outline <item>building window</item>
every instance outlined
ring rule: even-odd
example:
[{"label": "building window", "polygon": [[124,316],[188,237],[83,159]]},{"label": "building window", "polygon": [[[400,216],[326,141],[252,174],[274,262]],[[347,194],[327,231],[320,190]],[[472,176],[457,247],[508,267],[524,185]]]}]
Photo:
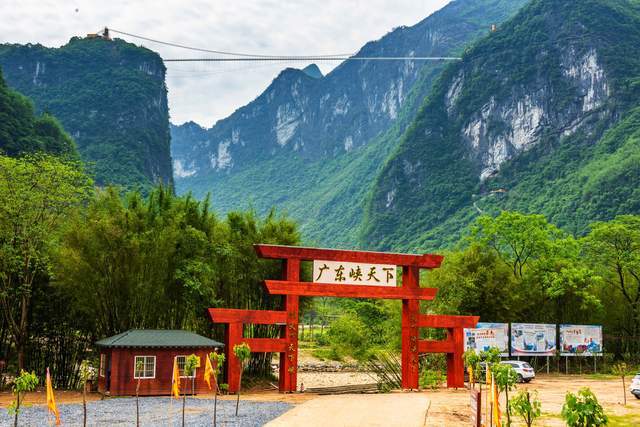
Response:
[{"label": "building window", "polygon": [[135,356],[134,367],[134,379],[146,379],[155,378],[155,374],[156,356]]},{"label": "building window", "polygon": [[100,356],[99,375],[100,377],[104,377],[105,376],[106,364],[106,355],[103,353],[101,353]]},{"label": "building window", "polygon": [[193,378],[196,376],[196,372],[197,368],[194,368],[194,369],[191,376],[186,376],[184,370],[186,362],[187,356],[181,355],[183,356],[176,356],[176,359],[180,377],[183,378]]}]

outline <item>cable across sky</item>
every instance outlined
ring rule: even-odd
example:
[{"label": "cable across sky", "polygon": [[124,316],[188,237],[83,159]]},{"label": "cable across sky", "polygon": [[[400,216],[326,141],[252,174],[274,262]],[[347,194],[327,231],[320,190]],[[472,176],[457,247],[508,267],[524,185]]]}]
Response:
[{"label": "cable across sky", "polygon": [[350,61],[354,60],[361,61],[395,61],[400,60],[405,61],[409,60],[432,61],[453,61],[462,59],[458,57],[443,57],[395,56],[373,57],[358,56],[354,53],[299,55],[275,55],[255,54],[240,52],[233,52],[195,47],[177,43],[164,41],[105,27],[100,33],[107,36],[111,32],[143,40],[154,43],[177,48],[200,52],[210,53],[223,56],[204,58],[175,58],[163,59],[164,62],[238,62],[261,61],[280,61],[284,62],[299,61],[307,62],[320,60],[323,61]]}]

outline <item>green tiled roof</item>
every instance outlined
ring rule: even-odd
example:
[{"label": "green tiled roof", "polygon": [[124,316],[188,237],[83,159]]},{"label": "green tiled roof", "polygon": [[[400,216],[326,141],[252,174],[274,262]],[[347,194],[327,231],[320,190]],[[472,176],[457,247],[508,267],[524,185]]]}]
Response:
[{"label": "green tiled roof", "polygon": [[217,347],[223,347],[222,343],[191,332],[180,330],[142,330],[132,329],[117,335],[100,340],[96,342],[97,346],[110,348],[119,347],[133,347],[178,348]]}]

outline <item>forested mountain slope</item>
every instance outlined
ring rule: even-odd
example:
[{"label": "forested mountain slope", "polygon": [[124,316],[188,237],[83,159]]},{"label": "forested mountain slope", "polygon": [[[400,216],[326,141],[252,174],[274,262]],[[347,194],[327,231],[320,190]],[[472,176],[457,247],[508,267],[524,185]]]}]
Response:
[{"label": "forested mountain slope", "polygon": [[[299,222],[307,243],[354,246],[366,194],[383,161],[398,142],[399,136],[431,89],[432,83],[446,65],[444,61],[346,61],[326,76],[307,70],[285,69],[258,98],[207,130],[193,123],[172,127],[172,150],[177,191],[193,191],[199,198],[211,191],[214,208],[223,211],[251,206],[261,212],[276,207],[286,211]],[[468,43],[489,32],[491,24],[501,22],[514,14],[525,0],[457,0],[412,27],[399,27],[379,40],[366,44],[355,56],[458,56]]]},{"label": "forested mountain slope", "polygon": [[454,241],[469,221],[481,212],[495,212],[500,209],[514,209],[545,214],[553,222],[571,232],[583,233],[590,221],[613,218],[617,214],[640,213],[640,3],[634,0],[534,0],[511,19],[464,54],[463,60],[446,68],[396,150],[387,161],[370,194],[360,235],[363,245],[380,248],[424,249],[442,246]]},{"label": "forested mountain slope", "polygon": [[48,48],[41,45],[26,45],[8,44],[0,45],[0,65],[3,69],[7,84],[32,99],[38,112],[49,112],[59,119],[65,129],[75,139],[80,155],[94,173],[97,185],[116,184],[127,187],[140,186],[147,188],[156,183],[172,184],[169,125],[164,66],[160,57],[152,51],[118,40],[72,38],[68,44],[58,48]]},{"label": "forested mountain slope", "polygon": [[62,128],[56,119],[47,113],[40,116],[35,116],[33,106],[30,100],[7,86],[0,68],[0,155],[14,156],[40,152],[75,157],[77,153],[73,140]]}]

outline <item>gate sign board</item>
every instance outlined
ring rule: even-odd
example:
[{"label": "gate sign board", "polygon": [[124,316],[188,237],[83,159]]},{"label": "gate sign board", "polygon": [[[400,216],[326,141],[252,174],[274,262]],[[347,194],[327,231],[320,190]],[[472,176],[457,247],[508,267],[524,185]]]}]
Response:
[{"label": "gate sign board", "polygon": [[560,332],[561,356],[574,356],[578,355],[587,356],[602,355],[603,348],[602,329],[602,325],[573,325],[563,324],[559,326]]},{"label": "gate sign board", "polygon": [[385,264],[374,264],[350,262],[313,260],[313,282],[318,283],[336,284],[386,286],[396,287],[397,266]]},{"label": "gate sign board", "polygon": [[472,349],[478,354],[483,351],[487,351],[491,348],[499,348],[502,357],[509,357],[508,332],[508,323],[495,323],[479,322],[475,328],[464,328],[465,350]]},{"label": "gate sign board", "polygon": [[552,324],[535,324],[511,323],[511,356],[553,356],[556,351],[556,325]]}]

